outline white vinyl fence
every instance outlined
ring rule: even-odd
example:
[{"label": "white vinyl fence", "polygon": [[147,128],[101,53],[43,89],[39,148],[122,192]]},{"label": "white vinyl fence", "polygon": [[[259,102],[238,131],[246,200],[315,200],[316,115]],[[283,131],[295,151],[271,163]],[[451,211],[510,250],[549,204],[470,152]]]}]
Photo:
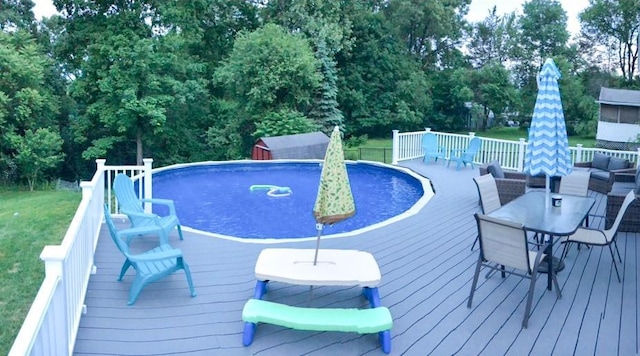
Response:
[{"label": "white vinyl fence", "polygon": [[87,310],[84,301],[90,275],[95,272],[93,258],[103,220],[103,206],[106,202],[113,213],[117,213],[117,205],[112,194],[112,181],[116,174],[121,172],[134,177],[142,178],[143,183],[139,185],[139,195],[151,199],[151,173],[152,159],[144,159],[144,166],[105,166],[105,159],[97,160],[97,169],[91,181],[81,183],[82,199],[66,233],[60,245],[46,245],[39,257],[45,262],[45,276],[42,284],[9,353],[10,356],[36,355],[54,355],[59,356],[72,355],[81,315]]},{"label": "white vinyl fence", "polygon": [[[450,153],[452,149],[465,149],[471,139],[476,136],[472,131],[467,135],[437,132],[432,131],[428,128],[424,131],[401,133],[397,130],[393,130],[393,144],[392,163],[397,165],[399,161],[417,159],[425,157],[422,148],[422,137],[427,132],[435,134],[438,139],[438,144],[447,148],[446,159],[450,159]],[[474,163],[481,164],[498,160],[505,169],[520,171],[524,170],[524,160],[527,144],[523,137],[518,141],[503,140],[480,137],[482,144],[481,149],[475,157]],[[635,164],[640,161],[640,148],[636,151],[621,151],[596,148],[585,148],[580,144],[575,147],[570,147],[572,163],[589,161],[593,159],[594,153],[599,152],[612,156],[627,159]]]}]

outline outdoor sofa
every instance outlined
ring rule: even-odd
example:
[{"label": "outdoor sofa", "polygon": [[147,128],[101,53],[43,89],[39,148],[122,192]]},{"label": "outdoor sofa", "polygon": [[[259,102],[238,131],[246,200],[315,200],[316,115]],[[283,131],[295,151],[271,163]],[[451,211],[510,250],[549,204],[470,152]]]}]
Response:
[{"label": "outdoor sofa", "polygon": [[608,194],[612,189],[615,179],[616,173],[623,173],[628,172],[630,168],[633,168],[633,164],[629,160],[611,156],[596,151],[592,161],[584,162],[578,162],[574,163],[574,169],[581,170],[586,170],[590,172],[589,189],[604,194]]},{"label": "outdoor sofa", "polygon": [[607,194],[606,215],[606,229],[611,227],[619,211],[626,196],[630,190],[635,190],[636,195],[636,199],[628,208],[617,230],[627,232],[640,232],[640,198],[640,170],[632,169],[628,169],[624,172],[619,172],[615,174],[614,182],[611,191]]}]

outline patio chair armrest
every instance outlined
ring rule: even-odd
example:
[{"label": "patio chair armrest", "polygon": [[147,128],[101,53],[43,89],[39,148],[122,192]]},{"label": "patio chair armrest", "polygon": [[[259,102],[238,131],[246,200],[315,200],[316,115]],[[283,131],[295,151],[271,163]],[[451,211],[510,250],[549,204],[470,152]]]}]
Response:
[{"label": "patio chair armrest", "polygon": [[148,202],[153,204],[157,204],[164,205],[168,206],[170,211],[170,215],[176,215],[174,201],[169,199],[164,199],[152,198],[150,199],[142,199],[139,201],[144,202]]},{"label": "patio chair armrest", "polygon": [[574,167],[591,168],[592,166],[592,162],[590,161],[586,161],[588,162],[576,162],[574,163]]},{"label": "patio chair armrest", "polygon": [[119,237],[128,239],[127,241],[132,237],[149,234],[160,233],[163,231],[159,226],[140,226],[138,227],[134,227],[120,230],[117,232]]},{"label": "patio chair armrest", "polygon": [[150,213],[145,213],[133,212],[125,209],[121,209],[121,212],[130,217],[135,217],[148,219],[152,219],[155,221],[159,219],[159,218],[156,214]]},{"label": "patio chair armrest", "polygon": [[169,249],[171,250],[166,250],[158,252],[151,252],[135,255],[130,256],[130,259],[135,262],[149,262],[169,259],[174,258],[179,258],[183,256],[181,249]]},{"label": "patio chair armrest", "polygon": [[611,173],[614,177],[614,183],[617,182],[635,182],[635,172],[626,172],[612,171]]},{"label": "patio chair armrest", "polygon": [[505,178],[510,179],[522,180],[525,181],[527,177],[527,176],[525,173],[512,171],[504,171]]}]

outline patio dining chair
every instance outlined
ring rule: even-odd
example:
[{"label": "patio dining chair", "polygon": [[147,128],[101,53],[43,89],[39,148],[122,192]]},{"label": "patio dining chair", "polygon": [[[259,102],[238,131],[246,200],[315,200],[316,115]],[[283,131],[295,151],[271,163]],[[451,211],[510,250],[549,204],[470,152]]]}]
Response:
[{"label": "patio dining chair", "polygon": [[560,185],[558,191],[559,194],[564,194],[582,196],[587,196],[590,176],[590,172],[586,171],[582,171],[574,170],[568,175],[561,178]]},{"label": "patio dining chair", "polygon": [[467,149],[452,149],[450,152],[450,159],[447,165],[448,168],[451,161],[456,161],[456,170],[459,170],[461,166],[471,165],[471,168],[474,168],[473,159],[480,149],[482,141],[478,137],[474,137],[474,138],[470,140]]},{"label": "patio dining chair", "polygon": [[446,148],[437,144],[437,136],[433,133],[425,133],[422,138],[422,148],[424,152],[424,163],[429,163],[432,158],[437,162],[438,158],[442,159],[444,163],[445,158]]},{"label": "patio dining chair", "polygon": [[125,229],[118,231],[115,226],[111,217],[108,205],[104,204],[104,208],[105,220],[112,238],[118,249],[125,256],[125,261],[122,266],[118,281],[122,281],[125,274],[131,266],[136,272],[135,278],[131,286],[129,296],[128,305],[134,304],[143,288],[148,284],[159,280],[170,275],[180,269],[184,270],[192,298],[196,296],[188,264],[184,260],[181,250],[175,249],[167,243],[162,243],[158,246],[150,250],[140,254],[135,254],[130,251],[127,241],[132,235],[140,234],[140,228]]},{"label": "patio dining chair", "polygon": [[[544,246],[538,251],[530,250],[526,231],[523,226],[509,221],[493,218],[485,215],[475,214],[479,233],[480,251],[468,300],[467,307],[471,308],[480,272],[482,267],[501,272],[503,276],[507,273],[530,279],[529,288],[522,326],[526,329],[530,315],[535,283],[539,275],[538,268],[545,256],[544,252],[548,246]],[[555,273],[552,273],[552,278],[558,299],[562,297]]]},{"label": "patio dining chair", "polygon": [[[132,227],[153,226],[161,228],[162,232],[161,240],[168,241],[168,237],[171,231],[177,228],[180,240],[183,240],[183,236],[180,222],[176,214],[175,206],[173,201],[168,199],[139,199],[135,192],[134,186],[132,181],[126,174],[120,173],[114,178],[113,189],[121,212],[127,215],[131,223]],[[142,204],[146,202],[167,206],[169,210],[168,215],[164,216],[145,212]]]},{"label": "patio dining chair", "polygon": [[[490,174],[486,174],[473,178],[473,179],[478,191],[482,213],[486,215],[498,209],[502,206],[499,196],[497,185],[494,177]],[[478,234],[471,247],[472,251],[478,240]]]},{"label": "patio dining chair", "polygon": [[607,246],[610,251],[614,268],[619,282],[621,282],[620,276],[613,249],[615,248],[619,260],[622,264],[621,256],[617,246],[616,239],[618,228],[622,219],[623,218],[628,207],[636,198],[635,191],[631,190],[626,196],[611,228],[605,230],[601,230],[592,228],[579,228],[574,234],[569,236],[562,241],[565,245],[563,250],[562,257],[564,259],[568,252],[568,248],[572,242],[573,243],[584,244],[588,246]]}]

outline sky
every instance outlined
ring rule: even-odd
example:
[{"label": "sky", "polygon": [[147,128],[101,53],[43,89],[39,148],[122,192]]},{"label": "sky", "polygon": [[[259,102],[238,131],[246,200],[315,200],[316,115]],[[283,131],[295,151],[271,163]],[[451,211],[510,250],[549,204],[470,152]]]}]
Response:
[{"label": "sky", "polygon": [[[522,6],[525,0],[472,0],[469,12],[466,17],[469,22],[479,22],[488,16],[490,10],[495,6],[499,15],[515,11],[519,14],[522,14]],[[568,29],[571,34],[579,34],[580,27],[578,17],[579,12],[585,9],[589,4],[589,0],[559,0],[563,8],[567,13],[568,21]]]},{"label": "sky", "polygon": [[[526,0],[472,0],[469,12],[466,19],[471,22],[477,22],[482,20],[488,15],[490,10],[495,5],[499,14],[509,13],[513,11],[522,12],[522,5]],[[560,2],[567,13],[568,19],[568,28],[571,33],[577,34],[579,31],[578,13],[588,6],[588,0],[560,0]],[[52,0],[33,0],[35,4],[34,10],[34,14],[37,19],[50,16],[56,12],[55,8],[52,3]]]}]

